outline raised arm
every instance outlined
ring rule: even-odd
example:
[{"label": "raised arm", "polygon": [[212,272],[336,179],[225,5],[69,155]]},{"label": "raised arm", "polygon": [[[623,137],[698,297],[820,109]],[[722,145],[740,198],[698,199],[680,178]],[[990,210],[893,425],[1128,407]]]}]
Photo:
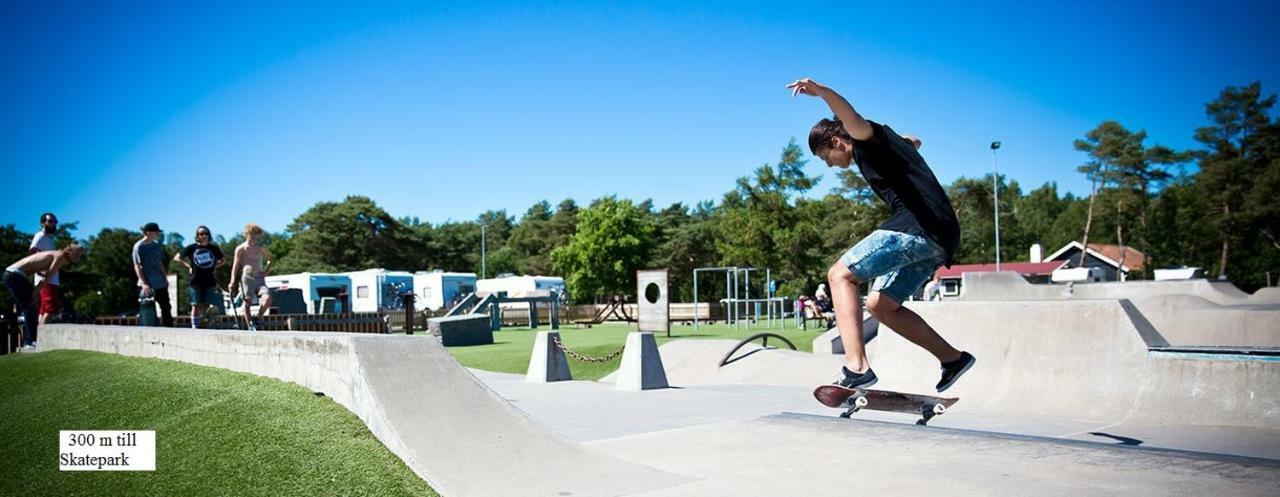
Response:
[{"label": "raised arm", "polygon": [[856,112],[846,99],[833,90],[805,77],[786,86],[792,90],[793,96],[801,94],[819,97],[823,100],[842,123],[850,136],[857,140],[868,140],[873,136],[874,132],[869,122]]}]

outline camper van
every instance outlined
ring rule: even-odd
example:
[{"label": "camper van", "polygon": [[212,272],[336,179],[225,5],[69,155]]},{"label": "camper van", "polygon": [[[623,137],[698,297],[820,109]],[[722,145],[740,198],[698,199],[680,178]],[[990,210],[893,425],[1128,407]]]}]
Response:
[{"label": "camper van", "polygon": [[266,277],[266,286],[276,292],[295,289],[301,291],[307,314],[335,313],[351,312],[350,296],[352,292],[352,282],[349,276],[338,274],[314,273],[298,273],[285,275],[272,275]]},{"label": "camper van", "polygon": [[419,308],[428,309],[435,311],[443,307],[450,307],[456,299],[476,291],[477,276],[473,273],[443,272],[438,270],[429,272],[421,271],[413,274],[413,289],[417,300],[415,305]]},{"label": "camper van", "polygon": [[508,296],[515,297],[534,296],[539,291],[553,290],[565,297],[565,285],[563,277],[537,276],[521,276],[507,276],[478,280],[476,284],[477,293],[483,295],[496,292],[506,292]]},{"label": "camper van", "polygon": [[400,295],[414,291],[414,274],[404,271],[390,271],[378,268],[352,272],[341,273],[350,278],[352,290],[351,306],[352,312],[373,312],[381,310],[390,310],[401,309],[403,304]]}]

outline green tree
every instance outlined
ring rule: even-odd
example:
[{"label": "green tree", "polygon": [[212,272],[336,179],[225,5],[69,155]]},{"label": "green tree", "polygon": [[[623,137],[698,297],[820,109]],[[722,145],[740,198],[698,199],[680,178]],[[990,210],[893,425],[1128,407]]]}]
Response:
[{"label": "green tree", "polygon": [[[1149,251],[1147,212],[1151,190],[1157,188],[1171,177],[1165,169],[1168,165],[1185,161],[1187,156],[1162,146],[1146,147],[1144,143],[1147,135],[1143,130],[1132,132],[1116,121],[1106,121],[1087,133],[1085,139],[1074,141],[1075,148],[1089,155],[1089,159],[1079,170],[1089,176],[1093,186],[1083,243],[1087,245],[1092,223],[1093,204],[1099,199],[1101,188],[1111,210],[1116,243],[1121,246],[1120,264],[1125,264],[1129,246],[1133,246],[1144,252]],[[1132,217],[1139,221],[1135,227],[1127,222]]]},{"label": "green tree", "polygon": [[715,229],[712,223],[714,208],[710,202],[703,202],[691,210],[682,203],[676,203],[656,213],[654,224],[656,228],[654,236],[656,249],[653,254],[653,260],[647,265],[654,268],[666,268],[669,272],[669,291],[673,301],[692,301],[692,272],[696,268],[715,264],[716,256],[714,247]]},{"label": "green tree", "polygon": [[479,266],[480,252],[480,229],[478,225],[472,222],[447,222],[438,226],[434,229],[428,246],[429,260],[427,267],[449,271],[471,271]]},{"label": "green tree", "polygon": [[548,238],[550,234],[550,223],[554,213],[549,202],[544,200],[536,203],[526,211],[516,226],[512,229],[511,236],[508,242],[508,248],[515,253],[518,265],[517,271],[526,274],[549,274],[550,264],[550,252],[553,247],[548,246]]},{"label": "green tree", "polygon": [[814,248],[822,246],[822,224],[802,221],[795,198],[811,189],[820,178],[809,177],[803,170],[805,163],[802,151],[793,138],[783,149],[779,162],[775,166],[764,165],[756,169],[753,176],[738,178],[736,190],[725,194],[717,224],[718,234],[716,248],[720,258],[720,264],[772,269],[774,278],[792,281],[812,272],[814,267],[822,265],[821,254]]},{"label": "green tree", "polygon": [[[1212,124],[1196,129],[1195,138],[1208,149],[1197,153],[1200,171],[1198,181],[1201,192],[1210,201],[1211,209],[1206,218],[1218,228],[1220,247],[1216,273],[1222,278],[1231,273],[1230,268],[1236,265],[1231,256],[1234,248],[1240,248],[1251,227],[1263,229],[1275,239],[1274,222],[1260,224],[1250,214],[1267,213],[1266,207],[1259,209],[1260,204],[1275,203],[1275,197],[1266,198],[1266,193],[1275,193],[1274,182],[1276,161],[1274,122],[1269,112],[1276,102],[1275,94],[1262,98],[1261,83],[1256,82],[1244,87],[1226,87],[1217,98],[1206,105],[1206,113]],[[1245,206],[1256,184],[1261,184],[1261,203],[1249,203],[1252,210]],[[1273,240],[1273,247],[1280,248]]]},{"label": "green tree", "polygon": [[117,314],[136,311],[138,307],[137,278],[133,268],[132,249],[135,242],[141,238],[141,233],[118,228],[105,228],[86,242],[86,252],[77,265],[77,271],[94,284],[96,290],[82,292],[71,301],[74,309],[80,315],[92,317]]},{"label": "green tree", "polygon": [[[987,175],[981,179],[959,178],[947,187],[948,196],[961,226],[961,240],[955,256],[956,263],[989,263],[995,261],[995,234],[993,176]],[[1001,257],[1005,260],[1015,260],[1019,258],[1016,254],[1026,254],[1026,247],[1022,244],[1027,237],[1020,235],[1021,229],[1015,208],[1022,197],[1020,186],[1015,182],[1005,184],[1002,176],[1000,185],[1001,241]]]},{"label": "green tree", "polygon": [[653,245],[652,235],[654,227],[646,221],[644,212],[629,200],[619,200],[612,196],[599,199],[580,213],[576,232],[566,245],[556,248],[552,253],[553,265],[565,278],[569,293],[577,302],[589,302],[592,298],[613,294],[628,294],[634,289],[635,271],[648,262]]},{"label": "green tree", "polygon": [[[412,269],[419,266],[426,248],[394,218],[369,198],[360,196],[349,196],[342,202],[320,202],[296,218],[287,229],[292,239],[285,256],[276,256],[278,262],[272,272],[281,273],[311,271],[320,272],[349,271],[373,268],[400,269]],[[264,240],[270,248],[272,240]]]}]

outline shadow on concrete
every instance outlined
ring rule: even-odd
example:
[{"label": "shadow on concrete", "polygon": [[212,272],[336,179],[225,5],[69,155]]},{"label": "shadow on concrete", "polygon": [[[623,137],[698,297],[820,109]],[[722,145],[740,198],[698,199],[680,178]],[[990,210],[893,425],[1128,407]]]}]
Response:
[{"label": "shadow on concrete", "polygon": [[1143,441],[1138,439],[1110,434],[1102,432],[1089,432],[1090,435],[1108,438],[1118,441],[1116,442],[1121,445],[1136,446],[1142,445]]}]

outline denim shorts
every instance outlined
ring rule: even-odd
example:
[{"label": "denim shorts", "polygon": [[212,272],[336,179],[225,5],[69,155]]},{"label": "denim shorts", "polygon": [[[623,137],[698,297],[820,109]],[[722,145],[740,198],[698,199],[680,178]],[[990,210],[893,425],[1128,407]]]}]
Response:
[{"label": "denim shorts", "polygon": [[189,303],[194,304],[214,305],[215,299],[220,298],[217,289],[213,287],[204,288],[189,286],[188,289]]},{"label": "denim shorts", "polygon": [[862,282],[873,281],[870,290],[891,298],[900,305],[931,279],[936,270],[945,260],[945,252],[937,243],[920,233],[907,233],[885,230],[876,230],[849,249],[841,258],[841,262]]}]

